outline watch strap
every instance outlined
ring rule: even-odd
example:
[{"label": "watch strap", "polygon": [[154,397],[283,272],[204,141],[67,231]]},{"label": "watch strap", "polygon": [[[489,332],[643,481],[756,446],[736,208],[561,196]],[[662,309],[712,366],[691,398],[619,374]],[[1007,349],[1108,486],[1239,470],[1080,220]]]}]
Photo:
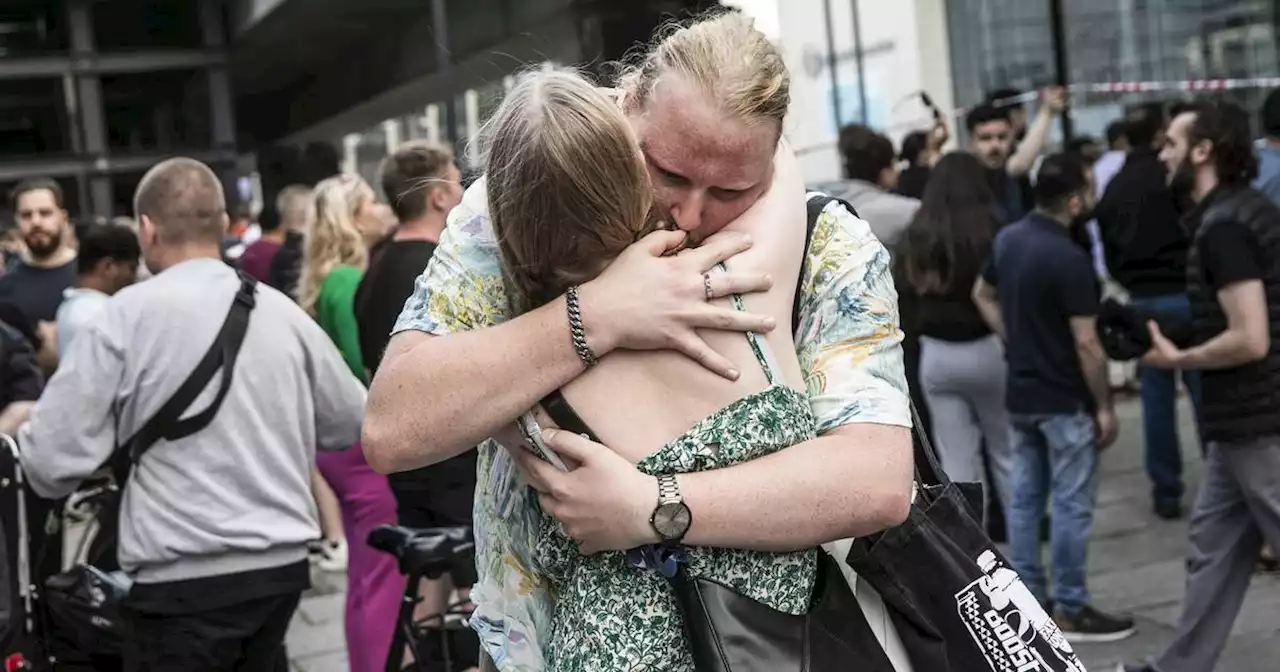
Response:
[{"label": "watch strap", "polygon": [[683,502],[679,489],[678,482],[675,475],[667,474],[657,476],[658,487],[659,491],[658,502],[659,506],[671,504],[678,504]]}]

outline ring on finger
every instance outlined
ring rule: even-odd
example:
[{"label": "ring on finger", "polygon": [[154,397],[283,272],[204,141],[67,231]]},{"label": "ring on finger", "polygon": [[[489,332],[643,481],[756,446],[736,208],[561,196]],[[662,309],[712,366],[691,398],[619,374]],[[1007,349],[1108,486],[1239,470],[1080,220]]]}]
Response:
[{"label": "ring on finger", "polygon": [[710,273],[703,273],[703,280],[706,301],[710,301],[714,298],[714,294],[712,286],[712,281]]}]

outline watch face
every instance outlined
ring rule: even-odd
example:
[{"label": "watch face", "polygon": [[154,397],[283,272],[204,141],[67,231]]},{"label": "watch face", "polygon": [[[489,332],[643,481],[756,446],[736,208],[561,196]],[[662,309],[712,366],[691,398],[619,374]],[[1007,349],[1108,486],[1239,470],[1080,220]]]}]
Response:
[{"label": "watch face", "polygon": [[691,513],[688,507],[683,503],[661,504],[655,511],[653,517],[653,526],[657,532],[664,540],[673,541],[683,538],[691,525]]}]

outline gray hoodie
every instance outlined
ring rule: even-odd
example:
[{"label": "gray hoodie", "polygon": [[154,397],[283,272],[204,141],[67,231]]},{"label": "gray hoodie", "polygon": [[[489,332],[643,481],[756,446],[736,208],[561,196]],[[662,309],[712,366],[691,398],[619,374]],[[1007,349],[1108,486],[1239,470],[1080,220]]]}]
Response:
[{"label": "gray hoodie", "polygon": [[[186,439],[157,442],[139,461],[124,492],[120,522],[119,561],[138,583],[158,583],[268,569],[304,560],[307,542],[319,536],[317,514],[310,489],[316,449],[345,449],[359,441],[366,392],[323,330],[285,295],[261,284],[229,392],[212,423]],[[77,334],[19,436],[22,465],[35,492],[49,498],[65,496],[91,475],[171,397],[205,354],[221,326],[240,283],[234,270],[215,258],[182,262],[149,280],[118,292]],[[220,384],[215,378],[187,414],[207,408]]]},{"label": "gray hoodie", "polygon": [[835,197],[840,198],[850,203],[861,218],[867,221],[873,233],[884,246],[892,251],[911,222],[920,205],[918,200],[887,192],[875,185],[861,180],[848,180],[821,185],[816,189]]}]

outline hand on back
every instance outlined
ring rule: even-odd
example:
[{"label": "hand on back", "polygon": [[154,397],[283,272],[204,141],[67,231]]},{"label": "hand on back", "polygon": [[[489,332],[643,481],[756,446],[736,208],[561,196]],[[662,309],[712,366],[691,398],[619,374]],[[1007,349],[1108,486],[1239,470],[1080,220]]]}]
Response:
[{"label": "hand on back", "polygon": [[709,273],[715,266],[752,247],[749,236],[727,231],[708,237],[700,247],[681,250],[686,233],[666,230],[652,233],[623,252],[599,277],[585,284],[581,290],[582,313],[589,343],[599,356],[614,349],[647,350],[671,349],[681,352],[708,369],[733,381],[739,375],[730,361],[713,350],[696,331],[700,329],[766,333],[776,327],[776,319],[709,304],[709,299],[767,291],[772,285],[772,278],[766,273]]}]

